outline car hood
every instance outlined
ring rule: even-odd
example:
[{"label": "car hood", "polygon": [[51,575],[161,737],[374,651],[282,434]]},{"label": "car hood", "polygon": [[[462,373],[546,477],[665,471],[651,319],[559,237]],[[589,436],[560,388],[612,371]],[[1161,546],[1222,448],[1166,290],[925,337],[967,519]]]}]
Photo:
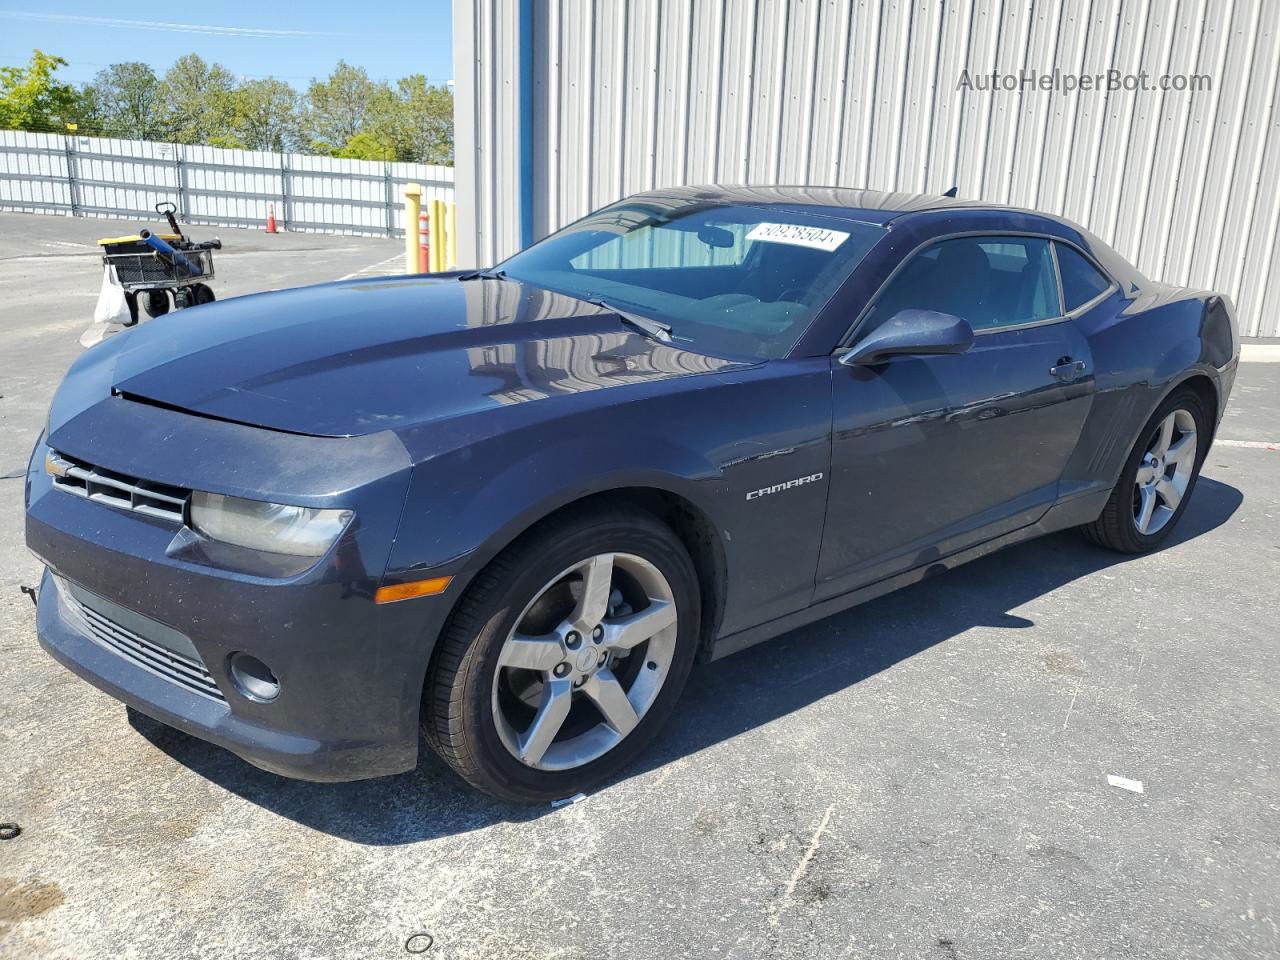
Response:
[{"label": "car hood", "polygon": [[320,437],[362,435],[508,405],[717,371],[737,364],[648,339],[623,325],[616,315],[574,298],[507,280],[458,281],[450,278],[402,277],[337,283],[237,298],[166,315],[118,336],[85,356],[104,350],[94,367],[106,362],[111,393],[210,417]]}]

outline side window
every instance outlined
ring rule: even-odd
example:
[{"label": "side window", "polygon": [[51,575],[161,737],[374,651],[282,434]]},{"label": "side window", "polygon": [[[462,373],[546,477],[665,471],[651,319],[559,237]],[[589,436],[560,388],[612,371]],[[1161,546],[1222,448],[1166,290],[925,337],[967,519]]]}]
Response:
[{"label": "side window", "polygon": [[873,327],[901,310],[913,308],[949,313],[967,320],[975,331],[1021,324],[1058,317],[1061,313],[1056,278],[1048,240],[1031,237],[995,237],[979,236],[940,241],[920,252],[899,272],[877,299],[869,319]]},{"label": "side window", "polygon": [[1055,247],[1057,255],[1065,308],[1069,312],[1097,297],[1111,286],[1112,282],[1075,249],[1065,244],[1056,243]]}]

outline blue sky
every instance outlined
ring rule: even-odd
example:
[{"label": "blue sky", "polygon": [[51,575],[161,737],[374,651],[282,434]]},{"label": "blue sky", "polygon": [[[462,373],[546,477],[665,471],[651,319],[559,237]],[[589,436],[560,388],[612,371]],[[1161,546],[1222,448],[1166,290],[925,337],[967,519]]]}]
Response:
[{"label": "blue sky", "polygon": [[365,68],[371,77],[392,79],[421,72],[437,83],[452,79],[451,0],[380,0],[376,3],[329,0],[284,4],[230,0],[204,5],[108,5],[87,0],[52,2],[36,0],[3,0],[0,4],[0,65],[24,64],[35,47],[70,61],[59,77],[78,83],[89,79],[106,64],[131,60],[149,63],[160,74],[178,57],[192,51],[243,76],[277,76],[303,89],[311,78],[326,76],[339,59]]}]

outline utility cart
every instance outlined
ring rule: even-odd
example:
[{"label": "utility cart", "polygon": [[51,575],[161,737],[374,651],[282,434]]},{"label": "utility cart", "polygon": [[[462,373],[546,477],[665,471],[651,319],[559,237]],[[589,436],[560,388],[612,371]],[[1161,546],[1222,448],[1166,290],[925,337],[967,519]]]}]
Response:
[{"label": "utility cart", "polygon": [[157,317],[170,311],[170,297],[174,308],[180,308],[214,301],[215,295],[207,281],[215,276],[212,251],[221,249],[220,239],[195,243],[183,234],[176,219],[176,205],[170,202],[156,204],[155,210],[167,219],[171,232],[159,235],[143,228],[137,235],[99,239],[105,264],[114,268],[119,284],[123,287],[133,323],[137,322],[139,300],[150,317]]}]

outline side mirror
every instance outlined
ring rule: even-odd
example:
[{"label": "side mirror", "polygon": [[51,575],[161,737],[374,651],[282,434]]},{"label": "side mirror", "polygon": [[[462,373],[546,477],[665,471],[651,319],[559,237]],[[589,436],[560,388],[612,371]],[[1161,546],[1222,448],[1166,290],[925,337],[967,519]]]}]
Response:
[{"label": "side mirror", "polygon": [[927,355],[958,354],[968,351],[974,340],[974,333],[967,320],[951,315],[928,310],[908,309],[899,312],[869,333],[838,359],[840,363],[848,366],[877,364],[894,355]]}]

